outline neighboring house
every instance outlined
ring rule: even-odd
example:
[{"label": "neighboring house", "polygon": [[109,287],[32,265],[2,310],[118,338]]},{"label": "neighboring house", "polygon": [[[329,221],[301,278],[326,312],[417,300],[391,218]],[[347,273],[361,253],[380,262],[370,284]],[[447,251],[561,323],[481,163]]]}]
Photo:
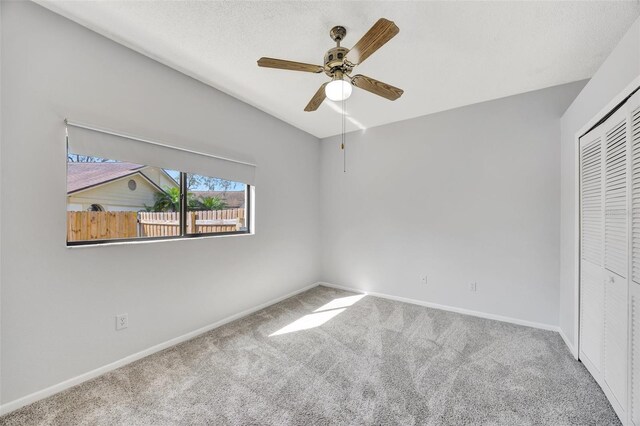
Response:
[{"label": "neighboring house", "polygon": [[[88,210],[107,211],[140,211],[154,205],[155,199],[155,194],[172,187],[178,187],[178,183],[169,175],[162,168],[123,162],[96,162],[92,163],[74,162],[69,162],[67,170],[67,211],[84,211]],[[199,197],[217,197],[227,202],[227,208],[245,208],[245,191],[189,191]]]},{"label": "neighboring house", "polygon": [[145,210],[145,206],[152,206],[155,201],[155,194],[167,188],[179,186],[175,180],[161,168],[123,162],[77,163],[69,162],[67,169],[67,211],[76,211],[94,210],[103,211],[136,211]]}]

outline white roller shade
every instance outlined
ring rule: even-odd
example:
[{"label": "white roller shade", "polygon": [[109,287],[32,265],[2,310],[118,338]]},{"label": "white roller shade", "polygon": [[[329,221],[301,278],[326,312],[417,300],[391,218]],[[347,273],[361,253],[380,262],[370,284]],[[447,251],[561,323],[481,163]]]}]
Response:
[{"label": "white roller shade", "polygon": [[255,185],[255,165],[249,162],[173,147],[167,144],[96,127],[74,122],[67,120],[68,143],[69,151],[75,154],[98,157],[157,167],[230,180],[251,185]]}]

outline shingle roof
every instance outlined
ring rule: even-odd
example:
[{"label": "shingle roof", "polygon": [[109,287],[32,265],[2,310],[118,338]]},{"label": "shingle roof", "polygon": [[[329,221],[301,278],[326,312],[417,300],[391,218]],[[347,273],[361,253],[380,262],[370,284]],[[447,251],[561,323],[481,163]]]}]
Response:
[{"label": "shingle roof", "polygon": [[200,191],[195,190],[193,191],[188,191],[194,194],[198,197],[217,197],[225,201],[227,205],[227,208],[244,208],[245,196],[245,191]]},{"label": "shingle roof", "polygon": [[135,173],[145,166],[131,163],[121,162],[85,163],[68,162],[67,167],[67,193],[70,193],[85,189]]}]

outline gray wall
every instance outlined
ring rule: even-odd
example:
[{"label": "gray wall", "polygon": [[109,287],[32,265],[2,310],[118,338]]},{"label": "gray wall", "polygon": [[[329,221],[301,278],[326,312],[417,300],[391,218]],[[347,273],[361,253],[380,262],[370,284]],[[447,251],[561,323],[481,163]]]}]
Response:
[{"label": "gray wall", "polygon": [[[319,278],[319,140],[218,91],[136,53],[30,2],[2,2],[2,64],[1,75],[2,131],[1,162],[2,176],[1,340],[2,403],[13,400],[212,323],[223,318],[313,283]],[[68,249],[65,245],[66,215],[65,132],[63,121],[65,117],[118,129],[202,151],[254,159],[258,165],[256,191],[257,235],[129,245]],[[129,329],[116,333],[114,315],[129,313]]]},{"label": "gray wall", "polygon": [[[559,278],[560,116],[586,82],[577,82],[348,134],[347,139],[347,173],[342,173],[342,155],[337,137],[322,140],[321,194],[322,214],[322,279],[331,283],[555,326],[558,322]],[[477,282],[477,292],[469,292],[469,282]],[[420,282],[423,275],[428,275],[428,284]]]},{"label": "gray wall", "polygon": [[577,266],[575,260],[577,247],[576,222],[577,217],[576,202],[577,191],[576,184],[576,158],[577,152],[576,133],[640,74],[640,19],[638,19],[564,114],[561,121],[561,273],[560,300],[560,328],[570,343],[576,347],[576,338],[574,330],[576,325],[575,314],[575,270]]}]

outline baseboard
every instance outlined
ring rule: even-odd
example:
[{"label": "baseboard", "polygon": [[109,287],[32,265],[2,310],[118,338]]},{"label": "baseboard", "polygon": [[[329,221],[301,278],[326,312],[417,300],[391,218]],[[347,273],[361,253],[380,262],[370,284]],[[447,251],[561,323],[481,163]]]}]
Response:
[{"label": "baseboard", "polygon": [[574,346],[569,340],[562,329],[562,328],[558,327],[558,332],[566,345],[575,359],[578,360],[578,355],[576,351]]},{"label": "baseboard", "polygon": [[151,347],[101,367],[95,369],[28,395],[6,403],[0,406],[0,416],[7,414],[20,408],[60,392],[114,370],[155,353],[192,339],[204,333],[241,318],[303,292],[315,287],[321,283],[313,283],[302,288],[230,316],[216,322]]},{"label": "baseboard", "polygon": [[359,293],[365,293],[372,296],[413,304],[431,308],[453,312],[488,319],[520,325],[529,327],[558,332],[559,328],[558,326],[535,322],[509,317],[498,315],[456,307],[438,304],[414,299],[391,295],[383,293],[365,291],[360,289],[324,282],[320,282],[319,285]]}]

